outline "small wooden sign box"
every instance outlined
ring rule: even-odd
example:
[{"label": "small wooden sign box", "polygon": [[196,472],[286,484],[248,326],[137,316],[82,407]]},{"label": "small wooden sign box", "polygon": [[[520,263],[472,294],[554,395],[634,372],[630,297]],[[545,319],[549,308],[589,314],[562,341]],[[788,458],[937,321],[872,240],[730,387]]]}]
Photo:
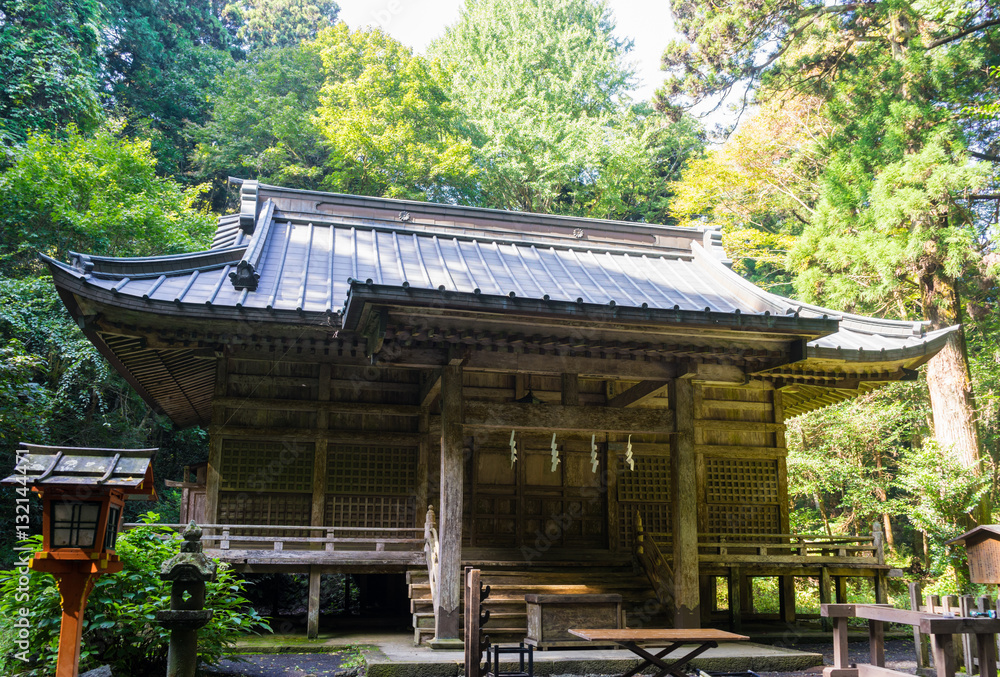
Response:
[{"label": "small wooden sign box", "polygon": [[569,634],[569,628],[593,628],[622,629],[622,597],[617,594],[527,594],[525,598],[527,609],[527,636],[524,643],[542,649],[579,647],[594,648],[594,643]]}]

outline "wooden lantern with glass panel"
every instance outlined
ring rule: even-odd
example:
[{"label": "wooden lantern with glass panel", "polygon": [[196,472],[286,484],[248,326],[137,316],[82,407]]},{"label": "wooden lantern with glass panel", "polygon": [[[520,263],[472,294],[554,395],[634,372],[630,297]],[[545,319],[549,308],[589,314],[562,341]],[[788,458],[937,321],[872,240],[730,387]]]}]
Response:
[{"label": "wooden lantern with glass panel", "polygon": [[56,677],[77,677],[83,614],[88,596],[98,575],[121,572],[122,565],[115,551],[125,500],[156,500],[151,463],[157,449],[109,449],[54,447],[22,443],[18,449],[16,471],[2,483],[38,493],[42,501],[42,549],[35,554],[30,566],[34,571],[50,573],[55,577],[60,593],[63,612]]}]

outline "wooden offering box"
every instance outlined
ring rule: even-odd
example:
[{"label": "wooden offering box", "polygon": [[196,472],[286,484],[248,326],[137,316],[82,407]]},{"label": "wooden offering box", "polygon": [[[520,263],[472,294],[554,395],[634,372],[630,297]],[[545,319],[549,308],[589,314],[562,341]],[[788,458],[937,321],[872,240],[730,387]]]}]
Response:
[{"label": "wooden offering box", "polygon": [[595,648],[593,643],[571,635],[567,629],[580,627],[622,629],[622,597],[617,594],[527,594],[525,598],[527,609],[527,633],[525,643],[541,649],[575,647]]}]

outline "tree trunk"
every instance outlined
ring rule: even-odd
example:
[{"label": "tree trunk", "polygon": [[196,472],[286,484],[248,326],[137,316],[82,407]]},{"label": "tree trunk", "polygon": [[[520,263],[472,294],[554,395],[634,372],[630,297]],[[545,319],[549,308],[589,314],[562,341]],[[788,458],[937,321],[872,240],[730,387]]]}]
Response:
[{"label": "tree trunk", "polygon": [[[944,347],[927,365],[927,380],[933,418],[935,439],[943,451],[951,454],[967,469],[977,475],[981,474],[981,443],[978,432],[975,402],[967,356],[964,331],[961,325],[961,309],[959,297],[954,281],[941,274],[940,268],[920,277],[923,302],[923,311],[935,330],[959,324],[959,329],[950,335]],[[984,498],[979,510],[972,517],[980,524],[989,523],[989,502]]]},{"label": "tree trunk", "polygon": [[[884,529],[885,542],[888,547],[889,551],[895,554],[895,543],[889,513],[883,513],[882,518]],[[881,453],[877,453],[875,457],[877,474],[880,481],[884,480],[882,457]],[[887,492],[881,487],[875,489],[875,496],[884,504],[888,501]]]}]

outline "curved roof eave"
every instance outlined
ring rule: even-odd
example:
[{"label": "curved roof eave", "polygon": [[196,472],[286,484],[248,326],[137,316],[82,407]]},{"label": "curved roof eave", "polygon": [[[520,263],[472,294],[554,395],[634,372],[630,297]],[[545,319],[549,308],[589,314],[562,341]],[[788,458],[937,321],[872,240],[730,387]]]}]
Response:
[{"label": "curved roof eave", "polygon": [[807,346],[807,358],[856,362],[886,362],[924,358],[929,359],[943,347],[949,335],[958,330],[958,325],[925,333],[926,321],[905,321],[870,317],[840,312],[786,298],[761,289],[731,270],[721,261],[696,242],[691,246],[697,262],[701,264],[722,284],[726,285],[739,295],[757,299],[759,303],[783,307],[786,313],[796,313],[807,316],[839,319],[838,332],[810,341]]}]

